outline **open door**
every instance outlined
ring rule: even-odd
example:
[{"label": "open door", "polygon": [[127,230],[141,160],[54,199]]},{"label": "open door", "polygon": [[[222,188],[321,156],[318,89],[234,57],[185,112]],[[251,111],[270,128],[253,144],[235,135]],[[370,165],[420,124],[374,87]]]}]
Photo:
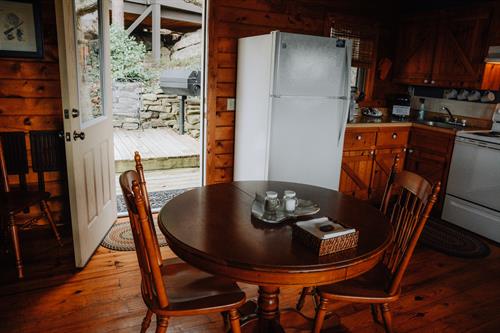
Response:
[{"label": "open door", "polygon": [[56,9],[62,96],[63,102],[69,195],[76,266],[83,268],[116,219],[116,196],[114,182],[114,169],[111,94],[109,35],[108,1],[88,0],[56,0]]}]

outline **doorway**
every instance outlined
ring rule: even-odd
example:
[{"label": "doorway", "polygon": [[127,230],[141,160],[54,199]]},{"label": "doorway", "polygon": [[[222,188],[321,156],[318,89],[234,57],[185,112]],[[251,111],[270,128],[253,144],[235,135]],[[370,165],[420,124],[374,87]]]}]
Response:
[{"label": "doorway", "polygon": [[118,182],[119,175],[124,171],[135,168],[134,154],[137,150],[141,155],[153,211],[157,211],[164,205],[166,198],[170,198],[188,189],[202,185],[202,164],[201,153],[203,149],[203,122],[201,108],[203,104],[202,88],[203,22],[203,1],[167,2],[158,1],[154,3],[122,0],[111,0],[110,43],[113,84],[113,127],[115,172],[118,216],[126,216],[127,212]]}]

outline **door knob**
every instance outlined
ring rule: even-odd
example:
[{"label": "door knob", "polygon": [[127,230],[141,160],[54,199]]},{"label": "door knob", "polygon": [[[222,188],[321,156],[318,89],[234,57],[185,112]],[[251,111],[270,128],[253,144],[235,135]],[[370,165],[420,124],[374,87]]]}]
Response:
[{"label": "door knob", "polygon": [[79,116],[80,115],[79,110],[75,109],[72,109],[71,114],[73,118],[75,118]]},{"label": "door knob", "polygon": [[85,138],[85,133],[83,132],[77,132],[76,129],[73,133],[73,138],[76,142],[78,140],[76,139],[84,140]]}]

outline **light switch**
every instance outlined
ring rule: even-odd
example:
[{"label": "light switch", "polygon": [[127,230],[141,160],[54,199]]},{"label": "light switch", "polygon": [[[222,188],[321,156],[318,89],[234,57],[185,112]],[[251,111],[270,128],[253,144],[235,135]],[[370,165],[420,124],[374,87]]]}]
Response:
[{"label": "light switch", "polygon": [[234,111],[235,109],[235,98],[227,98],[227,111]]}]

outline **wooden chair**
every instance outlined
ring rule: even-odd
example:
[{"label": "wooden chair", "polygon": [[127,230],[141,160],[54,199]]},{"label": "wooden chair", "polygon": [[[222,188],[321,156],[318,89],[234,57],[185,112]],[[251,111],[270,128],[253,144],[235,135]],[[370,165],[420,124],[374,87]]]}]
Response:
[{"label": "wooden chair", "polygon": [[41,211],[41,215],[27,220],[23,224],[21,228],[28,227],[39,219],[44,217],[48,222],[60,246],[64,246],[62,240],[58,232],[50,211],[47,201],[50,197],[50,193],[43,191],[31,191],[26,189],[14,190],[11,191],[8,181],[8,176],[6,162],[4,157],[2,141],[0,137],[0,163],[2,190],[0,193],[0,211],[2,223],[7,222],[9,231],[12,241],[16,262],[19,279],[24,277],[24,270],[22,260],[19,233],[20,227],[16,224],[15,215],[33,206],[39,204]]},{"label": "wooden chair", "polygon": [[156,313],[157,319],[156,333],[166,333],[169,318],[173,316],[182,316],[212,313],[228,313],[232,332],[240,333],[240,325],[238,309],[245,301],[245,295],[233,280],[215,276],[199,270],[178,259],[162,260],[150,213],[146,207],[145,196],[140,186],[141,176],[135,171],[126,171],[120,177],[120,183],[128,210],[138,260],[142,279],[141,288],[143,299],[148,308],[147,314],[143,320],[141,332],[145,332],[150,324],[152,315]]},{"label": "wooden chair", "polygon": [[[384,206],[389,204],[389,202],[385,203],[389,188],[393,182],[397,172],[399,165],[399,161],[400,159],[399,154],[395,154],[394,161],[388,173],[388,177],[384,191],[383,196],[380,202],[370,201],[371,204],[375,205],[379,205],[379,209],[385,214],[385,212],[383,209]],[[319,304],[320,300],[315,287],[304,287],[298,300],[296,308],[299,312],[303,307],[307,296],[313,296],[314,307],[317,308]]]},{"label": "wooden chair", "polygon": [[[411,258],[418,240],[428,218],[431,210],[437,199],[437,195],[440,189],[440,181],[434,187],[426,180],[417,174],[407,171],[403,171],[399,173],[391,173],[382,202],[381,211],[390,219],[394,229],[394,238],[381,263],[368,272],[356,278],[338,283],[315,288],[320,300],[316,313],[314,332],[320,332],[329,304],[333,301],[367,303],[371,305],[372,315],[375,322],[380,323],[379,315],[381,311],[383,324],[386,332],[392,332],[392,316],[388,305],[399,298],[401,290],[401,281]],[[393,196],[397,197],[393,204],[389,205]]]}]

